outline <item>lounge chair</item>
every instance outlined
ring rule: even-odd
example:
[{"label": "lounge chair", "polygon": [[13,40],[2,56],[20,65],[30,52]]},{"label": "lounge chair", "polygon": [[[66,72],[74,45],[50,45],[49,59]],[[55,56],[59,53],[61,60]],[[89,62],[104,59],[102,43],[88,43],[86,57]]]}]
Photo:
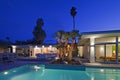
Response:
[{"label": "lounge chair", "polygon": [[4,56],[2,58],[2,62],[6,64],[7,63],[13,63],[14,61],[9,58],[10,57]]},{"label": "lounge chair", "polygon": [[37,58],[40,59],[46,59],[47,58],[45,54],[36,54]]}]

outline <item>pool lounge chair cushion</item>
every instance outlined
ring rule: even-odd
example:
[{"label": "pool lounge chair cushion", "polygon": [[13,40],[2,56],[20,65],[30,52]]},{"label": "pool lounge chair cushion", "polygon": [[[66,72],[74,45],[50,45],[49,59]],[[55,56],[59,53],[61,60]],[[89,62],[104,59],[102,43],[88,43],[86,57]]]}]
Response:
[{"label": "pool lounge chair cushion", "polygon": [[2,57],[3,63],[10,63],[15,61],[11,60],[7,57],[3,57],[3,59]]}]

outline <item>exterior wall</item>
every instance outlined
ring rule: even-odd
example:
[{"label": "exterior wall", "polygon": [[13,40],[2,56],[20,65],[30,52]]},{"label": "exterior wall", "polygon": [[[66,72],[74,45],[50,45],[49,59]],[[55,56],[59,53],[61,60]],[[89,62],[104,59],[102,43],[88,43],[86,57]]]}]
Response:
[{"label": "exterior wall", "polygon": [[[95,62],[97,57],[97,59],[102,56],[103,58],[104,56],[103,60],[104,59],[106,58],[104,57],[109,57],[113,58],[113,51],[112,47],[114,44],[115,48],[115,52],[114,50],[115,53],[114,58],[116,58],[112,60],[117,63],[118,63],[119,58],[118,60],[119,57],[120,59],[119,54],[119,47],[118,49],[119,45],[118,44],[120,43],[120,39],[119,35],[120,37],[120,32],[116,33],[117,32],[113,33],[112,32],[110,33],[106,32],[108,33],[96,33],[98,32],[94,33],[85,35],[87,34],[84,35],[84,33],[81,38],[81,39],[85,40],[86,39],[90,39],[90,54],[89,59],[91,63]],[[103,50],[100,50],[102,49],[98,46],[96,45],[102,45],[103,46]],[[83,51],[84,54],[82,55],[86,55],[87,52],[85,51]],[[104,62],[109,61],[111,60],[107,59],[105,60],[104,61]],[[83,50],[87,49],[87,47],[86,49],[84,45],[83,49],[84,48]]]},{"label": "exterior wall", "polygon": [[90,59],[90,54],[88,50],[89,50],[89,47],[86,43],[83,47],[83,57],[88,60]]},{"label": "exterior wall", "polygon": [[[26,56],[26,55],[30,57],[36,57],[36,54],[44,54],[53,53],[57,53],[57,48],[50,45],[51,46],[40,46],[42,47],[34,46],[30,45],[32,46],[27,45],[29,46],[25,45],[21,46],[14,46],[16,45],[12,46],[12,49],[13,53],[17,53],[21,55],[22,56]],[[20,50],[17,50],[18,49]],[[19,52],[18,53],[18,51],[19,51]]]},{"label": "exterior wall", "polygon": [[83,57],[83,46],[78,46],[78,55],[79,57]]}]

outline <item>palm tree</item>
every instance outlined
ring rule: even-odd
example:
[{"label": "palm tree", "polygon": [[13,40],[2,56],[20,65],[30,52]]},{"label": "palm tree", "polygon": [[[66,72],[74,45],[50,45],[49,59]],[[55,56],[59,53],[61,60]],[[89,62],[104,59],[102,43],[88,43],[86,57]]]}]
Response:
[{"label": "palm tree", "polygon": [[74,45],[75,43],[76,37],[80,36],[79,35],[79,31],[78,30],[74,30],[69,34],[71,34],[71,38],[72,40],[71,45],[71,49],[69,53],[69,57],[68,55],[70,61],[72,59],[72,55],[76,45]]},{"label": "palm tree", "polygon": [[56,32],[54,37],[57,39],[59,44],[61,45],[62,43],[63,36],[65,32],[62,30],[60,30]]},{"label": "palm tree", "polygon": [[63,54],[64,58],[68,53],[69,55],[69,50],[68,47],[69,49],[68,44],[69,46],[68,42],[71,37],[70,32],[64,32],[63,36],[64,42]]},{"label": "palm tree", "polygon": [[75,17],[77,13],[76,9],[77,8],[73,7],[72,6],[71,11],[70,13],[73,18],[73,30],[75,30]]},{"label": "palm tree", "polygon": [[58,40],[58,44],[59,43],[57,47],[59,51],[58,55],[59,55],[60,58],[64,58],[61,56],[63,55],[63,51],[64,45],[62,44],[63,40],[63,36],[65,32],[61,30],[60,30],[56,32],[54,37]]},{"label": "palm tree", "polygon": [[70,32],[65,32],[63,36],[64,36],[65,42],[65,46],[69,45],[68,44],[68,42],[71,37]]}]

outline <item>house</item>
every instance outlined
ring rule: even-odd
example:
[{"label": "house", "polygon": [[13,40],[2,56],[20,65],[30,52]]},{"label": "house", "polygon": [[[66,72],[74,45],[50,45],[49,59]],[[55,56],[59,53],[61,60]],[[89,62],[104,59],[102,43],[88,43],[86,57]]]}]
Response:
[{"label": "house", "polygon": [[24,57],[22,56],[27,57],[36,57],[36,54],[46,54],[53,53],[57,53],[57,47],[56,49],[55,45],[12,45],[12,53],[17,53],[19,57],[20,56]]},{"label": "house", "polygon": [[109,31],[104,31],[88,32],[84,32],[81,34],[81,38],[78,43],[79,56],[89,60],[92,63],[96,62],[111,63],[119,63],[120,61],[120,30],[111,30]]},{"label": "house", "polygon": [[[89,60],[90,63],[98,62],[103,63],[119,63],[120,61],[120,30],[111,30],[107,31],[103,31],[89,32],[85,32],[81,33],[81,37],[79,41],[78,42],[78,55],[81,59],[82,58]],[[37,57],[36,56],[36,54],[40,53],[41,54],[57,53],[57,49],[55,45],[36,45],[38,46],[34,45],[12,45],[12,52],[14,53],[18,53],[18,55],[23,56]]]}]

